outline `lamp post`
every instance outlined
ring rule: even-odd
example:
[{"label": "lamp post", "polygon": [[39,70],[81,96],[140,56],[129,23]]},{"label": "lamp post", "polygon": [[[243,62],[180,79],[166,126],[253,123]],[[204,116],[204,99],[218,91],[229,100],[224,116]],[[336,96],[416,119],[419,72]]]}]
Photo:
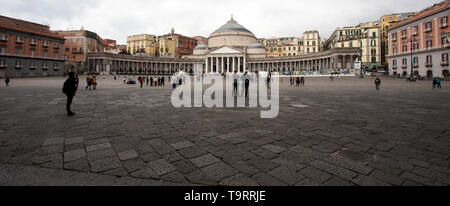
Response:
[{"label": "lamp post", "polygon": [[414,75],[413,64],[413,42],[416,43],[417,41],[417,39],[412,39],[410,36],[410,47],[411,63],[411,70],[410,81],[414,81],[413,82],[415,81]]}]

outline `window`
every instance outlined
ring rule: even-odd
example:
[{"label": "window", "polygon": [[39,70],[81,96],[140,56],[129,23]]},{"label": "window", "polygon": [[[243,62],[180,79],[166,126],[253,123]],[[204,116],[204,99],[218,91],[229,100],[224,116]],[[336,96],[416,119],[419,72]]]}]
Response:
[{"label": "window", "polygon": [[22,63],[21,60],[16,60],[16,68],[21,68],[22,67]]},{"label": "window", "polygon": [[16,36],[16,43],[22,43],[23,41],[22,42],[22,37],[20,36]]},{"label": "window", "polygon": [[2,59],[0,59],[0,68],[4,68],[8,65],[6,65],[6,60]]},{"label": "window", "polygon": [[372,37],[375,38],[377,37],[376,32],[372,32]]},{"label": "window", "polygon": [[67,46],[65,49],[65,52],[69,52],[70,50],[69,46],[68,48]]},{"label": "window", "polygon": [[392,41],[396,41],[397,39],[397,33],[393,33],[392,36]]},{"label": "window", "polygon": [[407,60],[408,59],[404,58],[402,60],[402,67],[406,67],[407,65]]},{"label": "window", "polygon": [[58,46],[58,42],[54,42],[54,48],[56,48],[57,50]]},{"label": "window", "polygon": [[2,45],[0,45],[0,54],[2,54],[6,53],[6,47]]},{"label": "window", "polygon": [[427,67],[432,66],[432,57],[433,56],[429,55],[427,56],[426,57],[426,65]]},{"label": "window", "polygon": [[393,60],[392,62],[392,66],[393,68],[397,68],[397,60]]},{"label": "window", "polygon": [[48,57],[48,51],[47,50],[43,50],[43,55],[44,57]]},{"label": "window", "polygon": [[59,69],[59,65],[56,63],[54,63],[54,68],[52,69],[57,70]]},{"label": "window", "polygon": [[447,27],[448,23],[447,24],[448,20],[448,17],[446,16],[444,17],[442,17],[441,20],[441,27]]},{"label": "window", "polygon": [[426,40],[426,46],[427,48],[431,48],[432,46],[432,39],[428,39],[430,40]]},{"label": "window", "polygon": [[419,63],[418,61],[418,57],[414,57],[413,60],[413,67],[418,67]]},{"label": "window", "polygon": [[48,69],[48,63],[47,62],[43,62],[42,65],[42,69]]},{"label": "window", "polygon": [[21,55],[22,53],[22,47],[19,46],[15,48],[16,50],[16,55]]},{"label": "window", "polygon": [[35,69],[35,62],[34,61],[30,61],[30,69]]},{"label": "window", "polygon": [[443,33],[444,34],[440,34],[442,35],[441,38],[441,45],[446,45],[447,43],[447,35]]},{"label": "window", "polygon": [[371,40],[371,46],[376,46],[376,40]]},{"label": "window", "polygon": [[418,48],[418,41],[413,41],[413,50],[417,50]]},{"label": "window", "polygon": [[48,47],[49,43],[47,40],[44,40],[43,43],[43,47]]},{"label": "window", "polygon": [[443,53],[442,56],[442,61],[441,65],[443,66],[445,66],[443,65],[448,66],[448,53]]},{"label": "window", "polygon": [[77,51],[76,47],[73,47],[72,49],[72,53],[76,53]]},{"label": "window", "polygon": [[0,33],[0,41],[7,41],[8,40],[7,37],[6,33],[2,33],[4,32]]},{"label": "window", "polygon": [[351,41],[349,44],[349,47],[353,47],[353,45]]},{"label": "window", "polygon": [[83,47],[80,47],[79,50],[81,54],[83,51]]},{"label": "window", "polygon": [[371,54],[372,56],[376,56],[376,49],[371,49]]},{"label": "window", "polygon": [[402,37],[403,39],[406,38],[406,30],[402,30]]},{"label": "window", "polygon": [[396,45],[393,49],[393,54],[396,54],[397,53],[397,49]]},{"label": "window", "polygon": [[418,26],[414,26],[413,31],[413,35],[417,35],[418,33]]},{"label": "window", "polygon": [[376,63],[376,57],[372,57],[371,60],[372,63]]},{"label": "window", "polygon": [[316,52],[316,48],[313,48],[313,52]]},{"label": "window", "polygon": [[30,41],[30,45],[34,45],[32,46],[36,45],[36,40],[33,38],[31,38]]},{"label": "window", "polygon": [[407,52],[407,45],[403,45],[402,47],[402,51],[403,53]]},{"label": "window", "polygon": [[32,57],[36,55],[36,49],[32,48],[30,50],[30,54]]},{"label": "window", "polygon": [[309,53],[309,48],[307,48],[307,53]]},{"label": "window", "polygon": [[425,32],[429,32],[432,31],[432,22],[426,22],[425,31]]}]

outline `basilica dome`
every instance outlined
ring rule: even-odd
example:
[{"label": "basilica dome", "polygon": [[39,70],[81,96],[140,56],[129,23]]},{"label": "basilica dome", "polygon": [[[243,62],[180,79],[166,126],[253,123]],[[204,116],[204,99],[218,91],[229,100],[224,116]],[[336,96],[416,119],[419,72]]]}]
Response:
[{"label": "basilica dome", "polygon": [[213,48],[217,48],[225,46],[237,47],[241,48],[246,47],[250,45],[257,40],[256,39],[255,35],[250,31],[241,25],[236,22],[232,17],[228,22],[216,30],[209,36],[208,41],[208,47]]}]

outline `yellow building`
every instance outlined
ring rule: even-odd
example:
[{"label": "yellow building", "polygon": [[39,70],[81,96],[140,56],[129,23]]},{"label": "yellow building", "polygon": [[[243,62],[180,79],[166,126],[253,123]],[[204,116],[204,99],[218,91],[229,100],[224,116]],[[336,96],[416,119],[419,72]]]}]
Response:
[{"label": "yellow building", "polygon": [[133,55],[136,54],[146,54],[150,56],[157,56],[158,52],[158,39],[155,35],[145,34],[141,34],[137,35],[127,36],[127,52],[128,52]]},{"label": "yellow building", "polygon": [[358,47],[362,49],[361,58],[362,65],[367,68],[372,68],[372,66],[381,67],[381,40],[380,36],[381,30],[380,26],[378,22],[370,22],[368,23],[363,23],[356,26],[340,28],[336,29],[327,41],[325,41],[323,46],[325,50],[336,48],[345,48]]},{"label": "yellow building", "polygon": [[176,57],[177,48],[177,39],[171,36],[165,37],[161,37],[158,37],[158,52],[160,57],[172,57],[172,58]]},{"label": "yellow building", "polygon": [[389,51],[388,44],[388,38],[387,31],[390,26],[398,22],[406,19],[410,17],[414,14],[414,12],[410,12],[408,13],[401,13],[386,15],[381,17],[379,21],[381,29],[381,64],[386,67],[387,67],[387,62],[386,55],[388,55],[388,49]]}]

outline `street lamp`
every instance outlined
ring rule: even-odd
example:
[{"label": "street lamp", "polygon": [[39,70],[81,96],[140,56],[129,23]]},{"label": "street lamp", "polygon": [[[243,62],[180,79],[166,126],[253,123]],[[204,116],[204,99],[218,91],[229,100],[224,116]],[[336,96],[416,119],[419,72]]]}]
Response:
[{"label": "street lamp", "polygon": [[413,42],[416,43],[417,41],[417,39],[413,39],[410,36],[410,46],[411,62],[411,70],[410,81],[414,81],[413,82],[415,81],[414,75],[413,64]]}]

